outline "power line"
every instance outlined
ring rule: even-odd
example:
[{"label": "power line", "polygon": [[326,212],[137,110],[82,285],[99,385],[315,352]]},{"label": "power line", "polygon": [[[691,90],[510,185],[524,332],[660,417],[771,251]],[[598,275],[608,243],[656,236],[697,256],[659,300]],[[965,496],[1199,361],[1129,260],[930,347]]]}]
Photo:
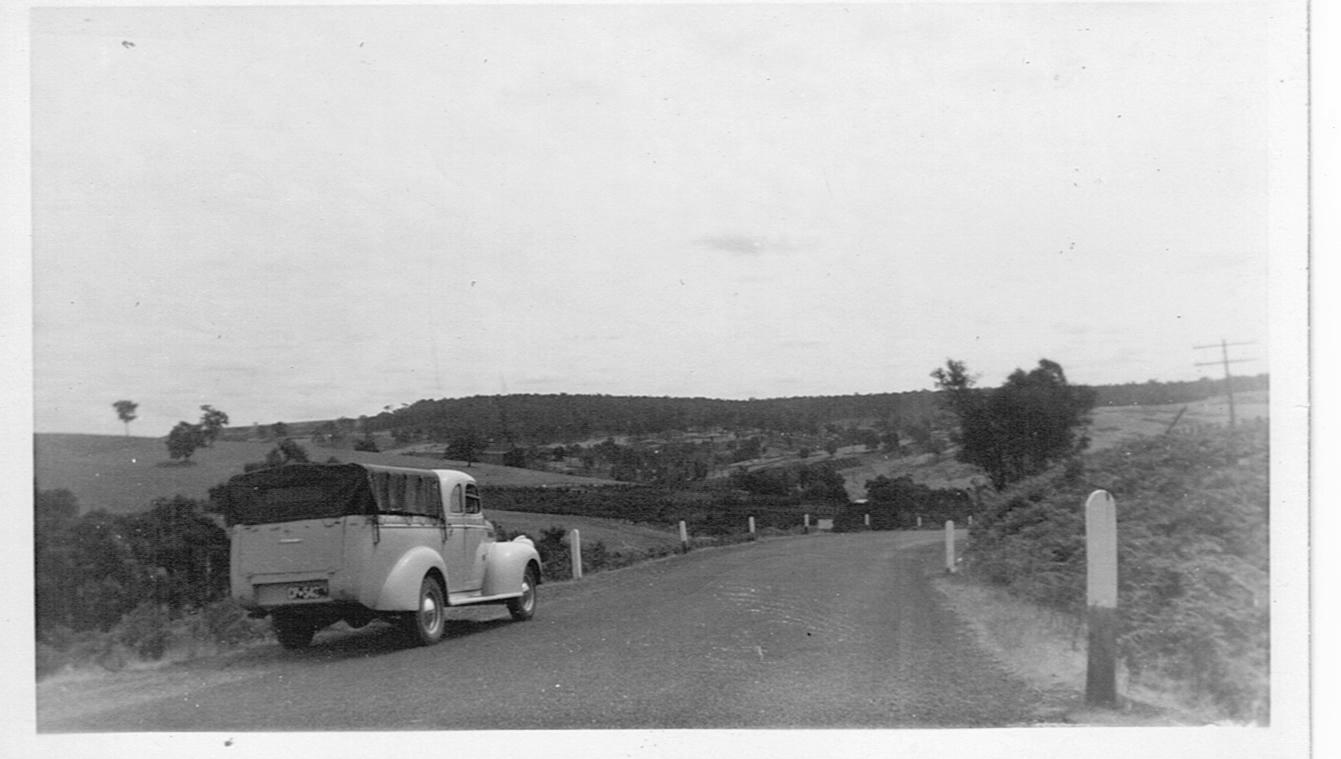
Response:
[{"label": "power line", "polygon": [[1230,363],[1243,363],[1256,360],[1251,358],[1229,359],[1228,347],[1235,346],[1253,345],[1252,341],[1231,343],[1222,338],[1219,344],[1193,346],[1194,350],[1220,348],[1222,354],[1221,361],[1199,362],[1194,365],[1199,366],[1220,365],[1224,368],[1226,390],[1228,399],[1230,420],[1229,425],[1232,433],[1236,423],[1235,406],[1232,385],[1232,377],[1229,367]]}]

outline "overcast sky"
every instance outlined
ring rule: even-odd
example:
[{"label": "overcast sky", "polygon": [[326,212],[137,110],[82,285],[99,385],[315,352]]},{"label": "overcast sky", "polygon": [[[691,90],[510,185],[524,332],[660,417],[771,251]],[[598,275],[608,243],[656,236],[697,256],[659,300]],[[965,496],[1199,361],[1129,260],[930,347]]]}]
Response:
[{"label": "overcast sky", "polygon": [[122,432],[111,402],[139,402],[135,434],[158,435],[212,403],[238,424],[366,415],[423,398],[557,392],[738,398],[887,392],[929,388],[932,368],[960,358],[990,386],[1046,356],[1083,384],[1220,376],[1206,343],[1252,341],[1237,372],[1268,371],[1270,241],[1268,193],[1272,151],[1270,7],[1254,4],[1040,4],[968,5],[48,8],[32,12],[33,325],[36,431]]}]

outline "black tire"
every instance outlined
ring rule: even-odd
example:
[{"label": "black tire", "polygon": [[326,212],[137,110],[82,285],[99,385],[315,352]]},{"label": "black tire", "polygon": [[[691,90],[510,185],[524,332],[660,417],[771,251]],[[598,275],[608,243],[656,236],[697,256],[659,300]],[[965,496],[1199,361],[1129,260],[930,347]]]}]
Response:
[{"label": "black tire", "polygon": [[523,578],[522,595],[507,602],[507,607],[513,619],[517,621],[523,621],[530,620],[534,615],[536,609],[538,577],[533,565],[530,565],[525,571]]},{"label": "black tire", "polygon": [[279,612],[273,612],[272,617],[272,627],[281,645],[287,649],[301,649],[309,646],[315,634],[316,626],[312,620],[298,614]]},{"label": "black tire", "polygon": [[442,639],[445,629],[445,594],[441,584],[434,576],[425,576],[421,582],[417,611],[408,613],[402,617],[403,627],[415,644],[424,646],[436,644]]}]

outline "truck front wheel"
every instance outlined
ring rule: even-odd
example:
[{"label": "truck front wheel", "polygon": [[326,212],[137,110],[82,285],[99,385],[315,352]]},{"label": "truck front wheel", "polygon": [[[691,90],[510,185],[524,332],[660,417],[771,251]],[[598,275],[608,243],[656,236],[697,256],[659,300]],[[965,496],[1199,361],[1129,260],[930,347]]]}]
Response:
[{"label": "truck front wheel", "polygon": [[507,607],[514,620],[521,621],[529,620],[534,616],[536,605],[536,588],[538,581],[535,570],[532,566],[528,566],[524,574],[522,582],[522,595],[507,602]]}]

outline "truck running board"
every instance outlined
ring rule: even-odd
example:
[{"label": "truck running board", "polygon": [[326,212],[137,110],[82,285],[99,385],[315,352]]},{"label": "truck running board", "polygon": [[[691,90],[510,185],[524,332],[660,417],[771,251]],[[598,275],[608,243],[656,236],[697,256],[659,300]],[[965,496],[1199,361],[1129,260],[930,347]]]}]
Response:
[{"label": "truck running board", "polygon": [[484,596],[477,591],[473,592],[449,593],[447,601],[449,606],[458,606],[504,602],[521,596],[521,593],[509,593]]}]

